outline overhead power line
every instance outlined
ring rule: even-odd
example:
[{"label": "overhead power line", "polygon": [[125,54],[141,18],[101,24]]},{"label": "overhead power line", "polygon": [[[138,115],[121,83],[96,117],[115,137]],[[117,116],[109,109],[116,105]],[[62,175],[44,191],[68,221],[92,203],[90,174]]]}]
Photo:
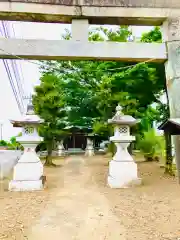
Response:
[{"label": "overhead power line", "polygon": [[[9,80],[11,87],[12,90],[16,101],[19,109],[22,114],[24,110],[23,95],[23,90],[21,81],[21,77],[20,77],[16,62],[15,61],[15,60],[10,61],[6,59],[3,59],[3,63]],[[9,38],[12,36],[10,36],[8,31],[8,27],[6,23],[7,22],[2,21],[1,24],[0,32],[2,36],[4,36],[5,38]],[[13,25],[9,26],[12,27],[12,26]],[[14,33],[14,28],[13,31]],[[13,74],[12,73],[13,70]],[[12,75],[14,74],[14,76]]]},{"label": "overhead power line", "polygon": [[[151,58],[145,61],[140,62],[135,64],[130,65],[121,67],[109,69],[104,70],[104,71],[108,71],[121,70],[128,69],[133,67],[137,67],[135,66],[151,62],[157,59],[155,58]],[[0,49],[0,50],[4,52],[4,53],[9,55],[12,56],[17,59],[26,61],[32,64],[34,64],[40,67],[44,67],[44,65],[40,63],[34,61],[28,60],[24,58],[18,56],[12,53],[8,52],[1,48]],[[52,70],[59,71],[59,69],[58,68],[54,68],[53,66]],[[99,70],[91,69],[91,71],[93,71],[97,72]]]},{"label": "overhead power line", "polygon": [[[10,61],[13,71],[14,72],[15,80],[18,92],[19,92],[19,95],[22,106],[24,105],[23,100],[23,92],[21,80],[17,66],[16,60],[11,60],[13,61]],[[3,25],[6,30],[6,38],[10,38],[11,37],[8,31],[8,29],[7,22],[2,22]],[[10,25],[11,29],[12,28],[14,36],[15,36],[15,32],[13,26],[14,25]]]}]

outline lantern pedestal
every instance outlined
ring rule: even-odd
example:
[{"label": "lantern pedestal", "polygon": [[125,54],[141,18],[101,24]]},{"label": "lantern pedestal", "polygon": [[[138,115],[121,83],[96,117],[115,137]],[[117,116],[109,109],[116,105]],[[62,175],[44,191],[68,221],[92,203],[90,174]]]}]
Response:
[{"label": "lantern pedestal", "polygon": [[60,156],[65,156],[65,149],[63,145],[63,141],[60,141],[57,149],[57,155]]},{"label": "lantern pedestal", "polygon": [[131,141],[135,140],[136,139],[132,136],[122,137],[121,135],[121,141],[120,139],[119,141],[117,137],[111,137],[110,140],[114,142],[117,148],[117,151],[113,159],[109,164],[109,168],[108,185],[112,188],[127,188],[128,186],[141,183],[141,181],[138,177],[137,172],[137,165],[134,161],[132,157],[129,153],[127,149]]},{"label": "lantern pedestal", "polygon": [[85,152],[85,156],[86,156],[90,157],[95,155],[94,151],[93,142],[91,139],[87,138],[87,146]]},{"label": "lantern pedestal", "polygon": [[42,178],[43,174],[43,165],[40,160],[35,151],[34,148],[30,147],[28,149],[27,145],[23,154],[18,162],[14,168],[13,176],[13,180],[9,182],[9,191],[27,191],[42,190],[43,188]]},{"label": "lantern pedestal", "polygon": [[112,188],[128,188],[128,187],[133,185],[137,185],[141,184],[141,180],[137,175],[137,164],[133,162],[117,162],[113,160],[109,163],[109,168],[108,185]]}]

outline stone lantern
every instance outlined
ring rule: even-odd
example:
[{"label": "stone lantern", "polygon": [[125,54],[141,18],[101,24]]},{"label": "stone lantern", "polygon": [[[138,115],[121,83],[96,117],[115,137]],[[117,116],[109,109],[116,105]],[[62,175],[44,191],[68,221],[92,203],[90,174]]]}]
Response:
[{"label": "stone lantern", "polygon": [[108,123],[113,125],[114,127],[114,136],[110,137],[110,141],[114,142],[117,148],[116,153],[113,158],[110,162],[109,164],[109,168],[108,185],[112,188],[124,188],[129,186],[133,184],[140,184],[140,179],[138,178],[137,171],[137,165],[134,161],[132,157],[129,153],[127,149],[131,142],[135,140],[135,137],[130,135],[130,127],[136,124],[137,120],[132,117],[128,115],[125,115],[121,112],[122,110],[121,106],[118,105],[116,108],[116,113],[114,117],[112,119],[108,120]]},{"label": "stone lantern", "polygon": [[87,137],[87,143],[85,151],[85,156],[86,156],[90,157],[95,155],[94,146],[93,141],[94,135],[92,134],[88,134]]},{"label": "stone lantern", "polygon": [[39,190],[43,189],[43,165],[40,160],[35,151],[36,146],[44,139],[38,135],[37,127],[43,122],[34,112],[32,102],[27,107],[27,112],[25,116],[18,120],[10,120],[14,127],[22,127],[22,136],[17,137],[17,141],[24,147],[24,151],[21,157],[16,165],[15,164],[13,175],[13,180],[9,184],[9,191],[28,191]]},{"label": "stone lantern", "polygon": [[65,154],[65,149],[63,144],[63,140],[62,140],[58,142],[57,151],[57,155],[60,156],[64,156]]}]

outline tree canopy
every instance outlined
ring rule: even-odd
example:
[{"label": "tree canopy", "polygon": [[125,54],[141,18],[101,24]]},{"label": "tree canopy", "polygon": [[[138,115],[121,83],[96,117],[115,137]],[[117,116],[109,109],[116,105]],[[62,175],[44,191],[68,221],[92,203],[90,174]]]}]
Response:
[{"label": "tree canopy", "polygon": [[[150,61],[147,63],[135,63],[108,61],[44,61],[41,70],[42,74],[40,86],[36,87],[35,91],[34,102],[36,112],[46,121],[41,130],[41,134],[47,139],[53,139],[63,134],[62,128],[69,126],[81,126],[93,128],[96,133],[108,135],[108,131],[107,119],[112,117],[116,106],[119,102],[123,107],[124,113],[129,114],[137,118],[142,120],[141,127],[138,127],[139,131],[143,127],[151,125],[155,118],[158,119],[159,117],[158,111],[151,106],[154,103],[159,103],[159,99],[165,88],[164,66],[161,64],[155,64]],[[131,32],[128,26],[121,26],[116,29],[98,28],[92,30],[89,34],[89,41],[112,41],[121,42],[132,41],[133,37]],[[142,35],[141,41],[145,42],[156,41],[161,41],[161,36],[159,28],[154,28],[153,30]],[[71,39],[71,33],[67,32],[63,36],[64,39]]]}]

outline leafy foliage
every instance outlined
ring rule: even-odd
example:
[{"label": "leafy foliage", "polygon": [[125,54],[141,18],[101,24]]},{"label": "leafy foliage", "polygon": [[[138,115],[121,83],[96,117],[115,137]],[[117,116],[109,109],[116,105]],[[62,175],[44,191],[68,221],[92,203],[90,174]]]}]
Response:
[{"label": "leafy foliage", "polygon": [[149,131],[145,132],[144,131],[144,136],[142,137],[138,140],[138,144],[139,148],[143,154],[146,160],[152,161],[154,158],[160,155],[161,157],[164,152],[165,148],[165,142],[164,138],[160,136],[156,136],[154,129],[150,129]]},{"label": "leafy foliage", "polygon": [[150,31],[143,34],[142,33],[141,41],[144,42],[150,43],[153,42],[162,42],[162,34],[160,30],[160,27],[156,27]]},{"label": "leafy foliage", "polygon": [[[119,102],[123,107],[123,112],[141,120],[139,125],[133,129],[134,133],[141,135],[151,127],[154,120],[160,121],[160,112],[155,110],[151,105],[154,103],[159,106],[159,98],[164,93],[165,85],[164,67],[162,64],[146,63],[137,64],[133,67],[127,62],[101,61],[44,61],[41,70],[42,74],[41,83],[35,90],[34,103],[36,111],[45,121],[40,130],[41,134],[47,143],[52,142],[56,139],[64,134],[62,128],[69,126],[80,126],[86,128],[92,128],[94,132],[107,138],[112,129],[107,125],[107,121],[115,112],[115,107]],[[89,33],[89,41],[104,41],[127,42],[133,39],[132,33],[127,26],[121,26],[114,30],[100,27],[93,30]],[[161,35],[159,28],[155,28],[148,33],[143,34],[141,41],[144,42],[161,41]],[[71,33],[67,31],[61,38],[71,40]]]},{"label": "leafy foliage", "polygon": [[[69,101],[69,106],[73,106],[71,110],[73,116],[77,116],[77,111],[82,110],[78,113],[79,119],[82,116],[88,116],[87,111],[92,118],[102,118],[106,121],[110,117],[111,117],[117,103],[120,102],[124,108],[124,112],[140,118],[142,118],[148,106],[154,102],[158,102],[165,85],[164,77],[162,77],[164,70],[160,64],[138,64],[134,67],[126,69],[125,67],[129,66],[129,63],[106,61],[57,61],[49,62],[45,61],[42,70],[43,74],[50,73],[55,74],[61,78],[65,82],[63,88],[69,97],[65,102]],[[90,33],[89,38],[90,41],[108,41],[125,42],[132,38],[132,34],[127,26],[121,26],[115,30],[111,30],[101,27],[96,29]],[[159,29],[155,28],[150,35],[159,35]],[[141,41],[146,41],[145,36],[143,36]],[[67,38],[71,37],[69,34]]]},{"label": "leafy foliage", "polygon": [[44,122],[40,127],[39,130],[40,135],[44,137],[44,140],[47,146],[48,154],[46,161],[46,165],[52,164],[52,160],[51,158],[54,141],[63,137],[64,133],[62,130],[63,126],[64,128],[64,124],[61,120],[64,116],[64,104],[62,100],[63,94],[63,92],[61,91],[59,78],[54,75],[46,74],[48,75],[43,75],[41,78],[41,84],[35,88],[35,94],[33,97],[33,102],[35,110],[35,112],[43,118]]},{"label": "leafy foliage", "polygon": [[8,150],[17,150],[18,149],[23,150],[23,146],[18,142],[17,141],[15,136],[11,137],[11,138],[9,142],[7,141],[1,140],[0,142],[0,146],[7,147]]},{"label": "leafy foliage", "polygon": [[4,147],[8,145],[8,144],[5,140],[1,140],[0,142],[0,146],[3,146]]}]

